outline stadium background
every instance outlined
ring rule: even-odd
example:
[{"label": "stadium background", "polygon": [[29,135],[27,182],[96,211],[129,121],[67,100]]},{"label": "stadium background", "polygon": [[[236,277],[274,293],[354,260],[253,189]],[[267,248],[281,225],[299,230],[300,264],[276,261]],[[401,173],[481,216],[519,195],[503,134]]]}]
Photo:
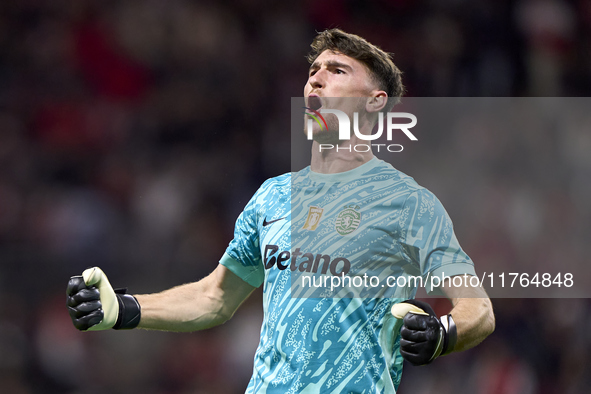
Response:
[{"label": "stadium background", "polygon": [[[544,0],[498,1],[334,1],[277,2],[266,0],[206,1],[129,1],[5,0],[0,5],[0,393],[242,393],[249,378],[261,320],[260,293],[253,296],[227,325],[196,334],[176,334],[139,331],[81,334],[73,328],[64,307],[66,278],[94,264],[102,266],[115,286],[127,286],[136,293],[157,291],[204,276],[213,269],[232,235],[234,220],[258,185],[267,178],[289,170],[289,97],[301,95],[308,68],[304,58],[316,30],[339,26],[395,53],[395,62],[404,72],[408,96],[589,96],[591,92],[591,1]],[[521,259],[558,265],[563,260],[586,262],[591,226],[591,133],[584,129],[554,129],[508,136],[501,130],[480,130],[468,140],[456,138],[423,141],[418,156],[400,156],[398,166],[438,195],[454,220],[460,242],[475,261],[512,263]],[[497,331],[477,348],[421,368],[406,367],[400,393],[531,394],[586,393],[590,390],[591,306],[588,299],[494,299]],[[454,171],[467,166],[483,176],[475,195],[456,195],[463,178]],[[464,208],[467,200],[486,194],[478,214]]]}]

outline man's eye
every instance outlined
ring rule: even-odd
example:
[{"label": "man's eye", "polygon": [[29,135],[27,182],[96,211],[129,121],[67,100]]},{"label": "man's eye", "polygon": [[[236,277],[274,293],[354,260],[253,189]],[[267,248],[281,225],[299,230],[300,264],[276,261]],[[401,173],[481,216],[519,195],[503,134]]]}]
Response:
[{"label": "man's eye", "polygon": [[345,74],[345,73],[344,71],[340,69],[336,69],[335,73],[336,72],[338,74]]},{"label": "man's eye", "polygon": [[310,76],[311,76],[315,75],[316,71],[317,70],[312,70],[314,71],[310,71]]}]

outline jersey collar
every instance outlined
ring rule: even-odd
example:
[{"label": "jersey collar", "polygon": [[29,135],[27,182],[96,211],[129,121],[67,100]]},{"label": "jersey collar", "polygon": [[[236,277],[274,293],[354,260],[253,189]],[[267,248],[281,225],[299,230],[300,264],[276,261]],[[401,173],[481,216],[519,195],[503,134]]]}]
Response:
[{"label": "jersey collar", "polygon": [[351,170],[343,172],[338,173],[326,174],[315,172],[310,169],[309,175],[310,179],[315,182],[327,182],[331,183],[342,182],[346,182],[354,180],[359,178],[365,173],[374,167],[377,166],[380,161],[375,155],[371,160]]}]

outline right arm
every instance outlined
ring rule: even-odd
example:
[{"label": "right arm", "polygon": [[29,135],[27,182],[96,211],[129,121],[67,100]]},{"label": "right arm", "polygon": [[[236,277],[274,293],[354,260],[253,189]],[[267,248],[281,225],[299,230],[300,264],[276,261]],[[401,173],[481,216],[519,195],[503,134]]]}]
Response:
[{"label": "right arm", "polygon": [[160,293],[134,296],[115,292],[102,270],[96,267],[85,270],[82,275],[70,278],[67,288],[67,307],[75,327],[83,331],[98,331],[112,328],[121,329],[137,327],[147,329],[185,332],[201,330],[221,324],[228,320],[255,288],[233,273],[220,263],[211,274],[199,281],[175,287]]},{"label": "right arm", "polygon": [[197,282],[181,285],[159,293],[135,296],[141,307],[141,317],[138,328],[158,330],[185,332],[203,330],[223,323],[230,319],[241,304],[256,289],[244,281],[220,263],[211,274]]},{"label": "right arm", "polygon": [[[228,320],[242,303],[264,279],[264,271],[258,246],[257,192],[248,204],[236,222],[235,235],[227,251],[234,252],[223,256],[222,260],[235,265],[240,277],[220,263],[211,274],[199,281],[175,287],[159,293],[133,296],[119,292],[115,293],[103,271],[97,267],[87,269],[79,276],[70,277],[66,291],[68,311],[75,327],[82,331],[96,331],[108,329],[129,329],[138,327],[144,329],[187,332],[205,329],[221,324]],[[247,278],[248,282],[242,279]]]}]

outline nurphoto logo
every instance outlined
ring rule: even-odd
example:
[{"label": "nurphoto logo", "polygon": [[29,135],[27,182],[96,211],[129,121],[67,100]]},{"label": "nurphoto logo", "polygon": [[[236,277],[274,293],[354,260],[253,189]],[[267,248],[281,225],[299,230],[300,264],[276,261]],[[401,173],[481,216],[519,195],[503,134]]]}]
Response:
[{"label": "nurphoto logo", "polygon": [[[410,140],[415,141],[419,140],[408,130],[417,125],[417,119],[415,115],[405,112],[387,112],[386,122],[384,122],[384,115],[381,111],[378,115],[378,130],[373,134],[362,134],[359,130],[359,112],[353,112],[353,127],[351,127],[351,121],[346,113],[340,110],[323,108],[316,110],[309,107],[304,107],[306,110],[305,114],[309,117],[306,123],[307,140],[312,140],[314,123],[315,121],[322,130],[328,130],[328,126],[323,114],[334,114],[338,120],[338,128],[339,140],[351,140],[351,128],[355,136],[364,141],[374,141],[381,137],[384,132],[384,123],[386,123],[386,139],[391,142],[394,130],[401,130]],[[402,152],[403,146],[399,144],[382,144],[372,143],[370,144],[358,144],[346,147],[341,147],[330,144],[319,144],[319,151],[332,149],[341,150],[345,149],[350,151],[352,149],[357,152],[368,152],[372,147],[376,147],[378,152],[384,147],[389,152]],[[404,123],[395,123],[395,119],[401,119],[401,118],[410,120],[410,122]]]}]

